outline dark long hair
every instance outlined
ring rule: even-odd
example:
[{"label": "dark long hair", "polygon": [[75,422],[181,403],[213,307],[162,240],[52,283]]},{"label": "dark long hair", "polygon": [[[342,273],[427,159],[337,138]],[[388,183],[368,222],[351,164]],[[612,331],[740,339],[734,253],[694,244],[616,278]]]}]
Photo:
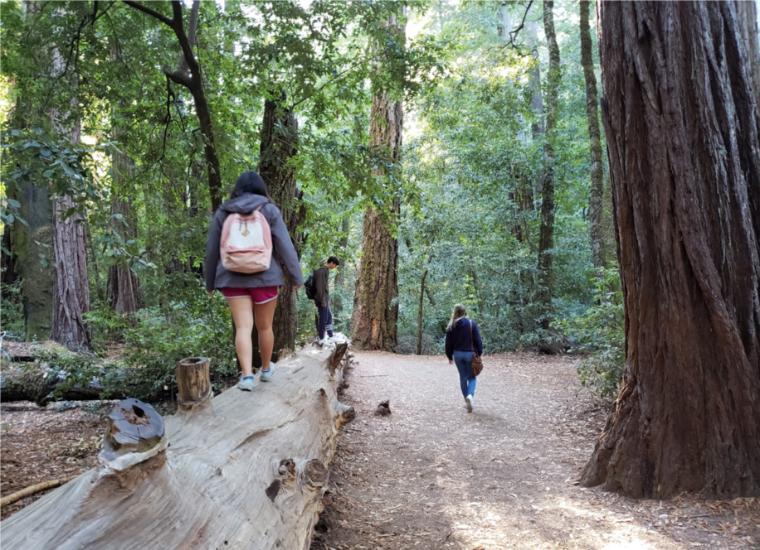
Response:
[{"label": "dark long hair", "polygon": [[239,176],[231,194],[231,198],[233,199],[247,193],[255,194],[270,198],[268,194],[267,187],[264,181],[258,173],[251,171],[246,171]]}]

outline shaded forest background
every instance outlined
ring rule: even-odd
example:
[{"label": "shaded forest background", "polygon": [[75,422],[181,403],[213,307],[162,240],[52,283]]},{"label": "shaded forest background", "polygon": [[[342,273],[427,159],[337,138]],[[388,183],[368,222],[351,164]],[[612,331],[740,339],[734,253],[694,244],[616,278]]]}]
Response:
[{"label": "shaded forest background", "polygon": [[[59,365],[72,367],[73,379],[105,378],[101,357],[114,357],[111,367],[139,367],[138,394],[159,396],[171,393],[175,360],[190,355],[212,356],[217,381],[236,373],[228,310],[221,296],[207,298],[199,276],[209,215],[243,170],[259,169],[284,213],[307,273],[332,253],[343,260],[331,286],[337,330],[350,332],[367,212],[375,212],[397,250],[397,293],[383,297],[396,316],[384,346],[401,353],[440,353],[451,306],[461,301],[481,324],[488,353],[521,348],[589,352],[580,374],[600,395],[614,394],[623,364],[623,306],[616,260],[604,139],[593,126],[598,100],[589,90],[598,70],[594,5],[565,2],[422,1],[410,3],[318,0],[311,2],[259,2],[145,3],[153,14],[121,2],[2,2],[2,18],[3,244],[2,323],[6,339],[46,339],[53,335],[74,349],[95,351],[95,355],[55,359]],[[371,113],[378,97],[404,106],[399,151],[392,154],[373,143]],[[283,337],[300,343],[313,337],[313,306],[300,292],[291,305],[298,333]],[[69,289],[57,276],[75,280],[72,258],[87,284]],[[69,328],[57,327],[69,314]],[[547,27],[546,5],[554,17]]]}]

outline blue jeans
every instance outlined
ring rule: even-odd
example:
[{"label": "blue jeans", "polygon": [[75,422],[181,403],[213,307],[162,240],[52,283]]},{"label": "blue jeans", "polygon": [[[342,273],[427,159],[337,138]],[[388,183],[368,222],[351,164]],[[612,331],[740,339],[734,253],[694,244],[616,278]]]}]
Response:
[{"label": "blue jeans", "polygon": [[474,396],[478,379],[472,374],[472,362],[474,355],[474,351],[454,351],[453,353],[453,358],[459,372],[460,380],[460,385],[463,396],[471,395]]},{"label": "blue jeans", "polygon": [[320,341],[324,338],[326,332],[329,337],[333,337],[333,319],[329,304],[326,306],[317,306],[318,311],[317,322],[317,331]]}]

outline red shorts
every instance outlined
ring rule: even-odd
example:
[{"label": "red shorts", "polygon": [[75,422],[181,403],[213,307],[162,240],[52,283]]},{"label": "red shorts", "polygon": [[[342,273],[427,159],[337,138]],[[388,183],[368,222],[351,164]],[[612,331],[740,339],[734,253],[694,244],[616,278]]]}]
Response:
[{"label": "red shorts", "polygon": [[227,298],[248,297],[256,304],[263,304],[271,301],[277,298],[278,294],[278,286],[266,286],[268,287],[246,288],[225,287],[218,290]]}]

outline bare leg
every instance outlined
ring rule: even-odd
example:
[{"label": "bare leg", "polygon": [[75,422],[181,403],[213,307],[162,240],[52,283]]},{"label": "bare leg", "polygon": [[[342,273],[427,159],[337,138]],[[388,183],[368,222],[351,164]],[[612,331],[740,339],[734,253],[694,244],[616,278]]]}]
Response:
[{"label": "bare leg", "polygon": [[235,345],[243,376],[252,375],[252,342],[251,337],[254,321],[252,302],[249,296],[227,298],[235,327]]},{"label": "bare leg", "polygon": [[277,298],[262,304],[254,304],[254,309],[255,323],[258,335],[259,351],[262,363],[262,370],[265,371],[269,370],[274,344],[274,338],[272,326],[273,319],[277,304]]}]

